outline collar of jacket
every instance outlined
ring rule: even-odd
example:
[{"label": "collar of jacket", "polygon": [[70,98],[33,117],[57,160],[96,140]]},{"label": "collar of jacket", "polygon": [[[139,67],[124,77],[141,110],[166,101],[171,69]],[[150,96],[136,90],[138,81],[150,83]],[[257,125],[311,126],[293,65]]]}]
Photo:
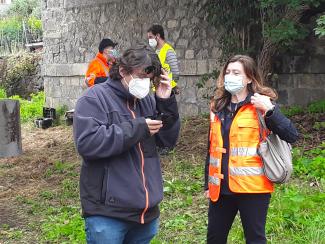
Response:
[{"label": "collar of jacket", "polygon": [[102,53],[98,52],[96,55],[96,58],[100,59],[104,64],[105,66],[109,67],[108,64],[108,62],[104,55]]},{"label": "collar of jacket", "polygon": [[124,87],[121,80],[113,80],[109,78],[106,83],[114,92],[116,94],[120,97],[121,97],[131,102],[133,102],[136,98],[132,95],[129,93],[128,89]]},{"label": "collar of jacket", "polygon": [[[237,110],[244,105],[249,104],[251,100],[251,98],[254,94],[253,93],[249,93],[245,99],[245,100],[242,101],[238,103]],[[220,118],[224,118],[225,114],[230,112],[228,108],[229,105],[230,107],[230,104],[228,104],[224,109],[216,113],[216,115]]]}]

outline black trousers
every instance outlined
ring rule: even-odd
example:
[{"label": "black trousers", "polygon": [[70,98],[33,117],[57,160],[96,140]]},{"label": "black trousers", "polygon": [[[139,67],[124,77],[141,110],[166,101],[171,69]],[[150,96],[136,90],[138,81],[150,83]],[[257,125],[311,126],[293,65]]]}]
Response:
[{"label": "black trousers", "polygon": [[227,237],[235,217],[238,211],[240,212],[240,216],[247,244],[262,244],[266,243],[265,231],[266,217],[271,195],[267,193],[268,194],[243,194],[221,195],[216,203],[210,201],[208,215],[208,220],[207,243],[210,244],[223,244],[227,243]]}]

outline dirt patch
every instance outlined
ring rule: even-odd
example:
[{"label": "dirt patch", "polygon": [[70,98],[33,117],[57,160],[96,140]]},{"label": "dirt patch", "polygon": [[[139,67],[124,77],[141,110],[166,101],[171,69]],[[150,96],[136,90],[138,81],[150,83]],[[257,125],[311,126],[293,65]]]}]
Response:
[{"label": "dirt patch", "polygon": [[185,157],[192,154],[199,155],[206,155],[207,149],[209,121],[209,117],[192,117],[188,118],[182,122],[182,128],[178,142],[175,150],[185,156]]},{"label": "dirt patch", "polygon": [[30,199],[36,198],[41,191],[51,187],[55,188],[60,180],[54,177],[46,177],[47,171],[51,169],[56,162],[78,162],[79,160],[73,143],[71,127],[62,126],[50,128],[46,130],[38,129],[28,125],[24,125],[22,129],[23,150],[23,154],[18,157],[0,159],[0,228],[2,224],[12,227],[22,226],[24,222],[24,213],[19,214],[21,207],[17,197],[26,197]]},{"label": "dirt patch", "polygon": [[26,223],[26,219],[22,215],[21,217],[16,213],[18,213],[18,209],[10,204],[6,201],[0,201],[0,227],[5,227],[16,228],[23,227]]},{"label": "dirt patch", "polygon": [[298,146],[303,148],[304,150],[308,150],[316,147],[320,144],[325,141],[325,127],[323,126],[318,127],[316,126],[316,122],[320,123],[325,121],[325,114],[321,113],[318,113],[314,114],[308,114],[296,115],[291,118],[291,119],[295,125],[300,135],[299,139],[294,145],[294,146]]}]

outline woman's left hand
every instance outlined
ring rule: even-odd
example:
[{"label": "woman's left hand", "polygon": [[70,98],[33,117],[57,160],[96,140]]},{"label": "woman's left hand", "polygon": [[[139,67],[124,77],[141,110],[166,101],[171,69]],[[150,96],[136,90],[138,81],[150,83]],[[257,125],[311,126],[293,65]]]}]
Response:
[{"label": "woman's left hand", "polygon": [[168,74],[163,68],[162,70],[161,79],[158,86],[156,90],[156,93],[157,97],[162,98],[169,98],[171,94],[172,89],[171,84],[171,80],[168,76]]},{"label": "woman's left hand", "polygon": [[264,112],[264,113],[268,111],[269,110],[271,110],[274,106],[271,102],[270,97],[263,95],[262,95],[258,93],[254,93],[254,96],[251,97],[251,102],[254,106],[255,108],[260,110]]}]

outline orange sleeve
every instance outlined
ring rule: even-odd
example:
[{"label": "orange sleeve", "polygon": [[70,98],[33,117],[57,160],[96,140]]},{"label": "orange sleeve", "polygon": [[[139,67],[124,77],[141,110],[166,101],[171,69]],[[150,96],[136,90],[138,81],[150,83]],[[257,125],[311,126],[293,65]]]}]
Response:
[{"label": "orange sleeve", "polygon": [[94,60],[92,61],[91,61],[88,67],[86,74],[86,81],[85,81],[88,87],[89,87],[93,86],[95,81],[96,77],[101,76],[102,73],[100,64],[95,60]]}]

